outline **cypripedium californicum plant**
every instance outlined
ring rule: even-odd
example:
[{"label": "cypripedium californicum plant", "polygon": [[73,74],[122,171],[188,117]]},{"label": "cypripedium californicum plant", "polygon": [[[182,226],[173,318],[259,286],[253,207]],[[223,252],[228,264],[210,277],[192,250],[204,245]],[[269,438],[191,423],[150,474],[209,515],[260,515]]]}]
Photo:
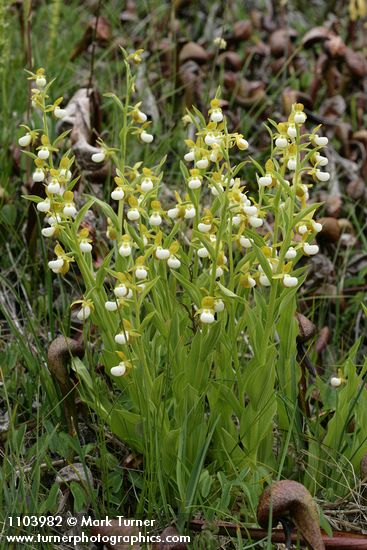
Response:
[{"label": "cypripedium californicum plant", "polygon": [[[174,202],[167,204],[161,199],[165,158],[149,166],[140,161],[130,165],[128,151],[151,146],[156,137],[141,102],[136,102],[133,66],[141,61],[142,51],[124,55],[127,88],[123,99],[108,93],[121,113],[120,143],[117,149],[100,140],[91,160],[96,163],[112,162],[116,169],[109,204],[89,195],[82,207],[74,190],[77,179],[71,179],[74,159],[70,151],[60,152],[68,132],[53,136],[49,117],[63,118],[62,97],[53,102],[49,97],[51,85],[43,69],[29,75],[33,82],[32,101],[39,127],[25,126],[19,142],[34,163],[33,180],[44,184],[44,197],[29,196],[44,219],[43,236],[53,241],[54,253],[48,265],[54,273],[64,276],[72,266],[79,269],[84,285],[84,295],[78,297],[78,320],[98,327],[101,360],[117,392],[112,403],[104,378],[93,376],[78,359],[73,363],[82,381],[82,397],[105,419],[116,434],[145,457],[145,475],[159,478],[155,490],[161,494],[164,504],[181,502],[181,512],[190,511],[203,492],[218,491],[217,471],[222,470],[229,479],[251,479],[249,495],[257,496],[281,458],[274,451],[274,420],[281,431],[288,429],[299,413],[297,404],[300,373],[296,357],[296,294],[304,278],[304,268],[299,267],[299,259],[319,253],[314,236],[323,228],[314,216],[318,206],[308,202],[311,186],[328,180],[327,159],[321,152],[327,141],[318,128],[305,130],[306,115],[302,104],[294,104],[287,120],[279,123],[270,120],[271,155],[263,167],[248,155],[249,144],[244,135],[230,131],[218,92],[209,105],[208,118],[195,109],[185,115],[184,122],[195,127],[195,138],[184,141],[187,148],[181,166],[182,178],[174,194]],[[99,207],[105,219],[105,237],[109,252],[97,268],[93,261],[94,241],[82,223],[89,209]],[[246,166],[255,167],[255,178],[246,176]],[[167,479],[174,498],[170,497],[163,477]],[[241,160],[234,164],[231,157]]]}]

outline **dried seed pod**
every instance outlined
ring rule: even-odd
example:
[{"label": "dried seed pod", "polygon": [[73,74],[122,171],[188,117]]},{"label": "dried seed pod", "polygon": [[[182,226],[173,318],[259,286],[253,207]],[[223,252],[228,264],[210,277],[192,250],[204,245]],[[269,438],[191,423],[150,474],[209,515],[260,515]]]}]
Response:
[{"label": "dried seed pod", "polygon": [[290,480],[283,480],[274,483],[266,488],[260,497],[257,512],[257,518],[259,525],[265,529],[269,526],[270,514],[272,515],[272,526],[275,527],[279,521],[286,523],[287,521],[291,520],[301,532],[303,537],[311,550],[324,550],[325,548],[320,529],[317,507],[309,491],[300,483]]}]

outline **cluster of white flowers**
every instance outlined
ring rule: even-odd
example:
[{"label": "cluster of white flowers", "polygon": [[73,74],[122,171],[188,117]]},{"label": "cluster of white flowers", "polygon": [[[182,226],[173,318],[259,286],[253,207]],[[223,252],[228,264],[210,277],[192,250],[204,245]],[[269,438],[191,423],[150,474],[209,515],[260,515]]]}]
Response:
[{"label": "cluster of white flowers", "polygon": [[[229,132],[220,101],[217,97],[211,101],[207,122],[195,113],[186,115],[185,120],[196,126],[196,139],[185,141],[188,148],[182,166],[185,183],[184,193],[175,192],[175,203],[165,210],[158,199],[163,177],[162,164],[149,168],[140,162],[131,167],[118,163],[111,199],[117,202],[118,221],[108,218],[107,237],[112,240],[122,269],[114,274],[117,280],[112,299],[105,300],[104,311],[114,316],[124,309],[123,325],[113,339],[118,346],[127,346],[137,335],[127,317],[135,294],[143,291],[147,283],[165,266],[173,273],[184,266],[195,271],[200,280],[200,288],[203,295],[201,306],[194,304],[201,322],[210,325],[226,310],[226,299],[223,290],[229,280],[236,292],[246,295],[255,287],[272,287],[280,283],[286,290],[300,285],[296,265],[302,255],[313,256],[320,250],[313,240],[323,226],[313,219],[314,210],[305,208],[313,181],[326,182],[331,175],[321,169],[327,165],[327,158],[319,153],[328,140],[315,132],[301,134],[306,118],[302,104],[295,104],[287,121],[275,125],[273,155],[263,169],[255,162],[257,174],[248,182],[239,177],[241,165],[231,167],[228,152],[233,149],[242,153],[250,147],[242,134]],[[65,229],[72,228],[78,212],[74,200],[72,174],[73,158],[65,154],[56,167],[54,158],[59,141],[51,142],[47,132],[25,127],[27,131],[18,141],[22,148],[37,143],[33,181],[44,183],[45,196],[36,203],[38,211],[45,214],[46,227],[42,229],[43,236],[57,238],[71,251],[66,253],[58,241],[55,247],[55,258],[48,263],[54,273],[65,274],[73,261],[92,253],[93,248],[88,229],[82,228],[73,239],[65,238]],[[58,118],[64,114],[59,98],[52,106],[47,105],[48,88],[44,70],[31,75],[37,87],[32,94],[33,104],[45,113],[52,112]],[[137,103],[125,113],[131,122],[127,132],[136,134],[142,143],[152,143],[153,135],[148,133],[148,118]],[[99,139],[99,150],[92,155],[92,160],[98,164],[110,157],[115,160],[114,151]],[[81,321],[88,319],[96,307],[92,300],[83,298],[78,316]],[[115,376],[125,375],[127,362],[123,359],[111,372]],[[287,208],[290,227],[284,227],[284,216],[280,213]],[[79,250],[72,249],[76,241]],[[95,276],[90,257],[88,261]]]}]

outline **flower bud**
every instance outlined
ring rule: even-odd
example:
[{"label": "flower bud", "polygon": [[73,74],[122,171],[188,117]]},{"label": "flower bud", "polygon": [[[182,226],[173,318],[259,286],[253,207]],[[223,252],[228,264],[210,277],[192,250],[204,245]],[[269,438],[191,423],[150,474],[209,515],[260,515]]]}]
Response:
[{"label": "flower bud", "polygon": [[335,388],[340,387],[342,383],[342,379],[338,377],[332,377],[330,380],[330,385]]}]

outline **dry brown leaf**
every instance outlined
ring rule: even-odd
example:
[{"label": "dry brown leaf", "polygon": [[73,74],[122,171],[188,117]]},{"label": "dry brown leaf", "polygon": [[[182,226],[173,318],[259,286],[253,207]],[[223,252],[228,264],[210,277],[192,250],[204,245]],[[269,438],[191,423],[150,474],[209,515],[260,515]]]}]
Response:
[{"label": "dry brown leaf", "polygon": [[253,30],[252,24],[251,21],[247,20],[239,20],[234,23],[233,28],[233,35],[234,39],[239,41],[243,40],[247,40],[251,37]]},{"label": "dry brown leaf", "polygon": [[207,62],[209,57],[208,54],[202,46],[194,42],[187,42],[182,48],[179,54],[179,60],[181,65],[187,61],[192,60],[199,64],[203,64]]},{"label": "dry brown leaf", "polygon": [[362,78],[367,75],[367,61],[364,56],[360,53],[353,50],[347,47],[345,51],[344,56],[345,62],[352,74],[357,77]]},{"label": "dry brown leaf", "polygon": [[303,37],[302,41],[302,45],[306,48],[311,47],[316,44],[324,41],[331,38],[335,34],[331,30],[324,27],[315,27],[306,33]]}]

